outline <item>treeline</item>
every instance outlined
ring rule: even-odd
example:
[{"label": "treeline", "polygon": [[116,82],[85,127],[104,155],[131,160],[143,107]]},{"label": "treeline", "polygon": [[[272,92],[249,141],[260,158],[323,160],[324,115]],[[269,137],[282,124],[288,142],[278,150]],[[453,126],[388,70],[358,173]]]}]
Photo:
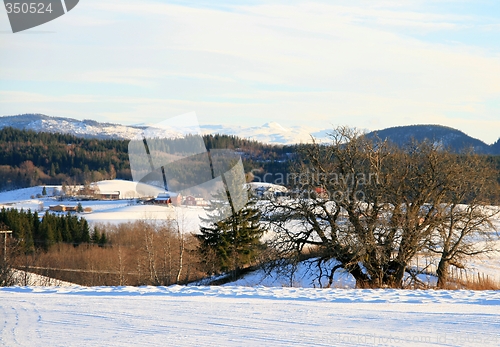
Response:
[{"label": "treeline", "polygon": [[168,285],[176,283],[185,283],[204,276],[200,269],[200,259],[196,251],[197,245],[195,237],[173,220],[159,223],[141,221],[116,225],[103,225],[94,227],[91,231],[86,220],[74,215],[54,215],[47,212],[41,219],[37,212],[3,208],[0,212],[0,230],[12,230],[12,236],[8,237],[6,247],[7,253],[3,255],[3,246],[0,252],[0,285],[12,285],[12,269],[19,269],[62,280],[83,285]]},{"label": "treeline", "polygon": [[53,246],[61,243],[70,244],[76,247],[83,243],[92,243],[104,246],[107,242],[107,237],[105,232],[101,232],[96,228],[91,232],[88,224],[86,220],[77,216],[69,214],[63,215],[55,215],[48,212],[41,219],[38,213],[27,210],[7,209],[3,208],[0,212],[0,230],[12,230],[12,237],[16,243],[16,250],[21,254],[29,254],[39,250],[47,251]]},{"label": "treeline", "polygon": [[[105,140],[80,138],[72,135],[45,133],[39,133],[29,130],[21,130],[13,128],[2,128],[0,134],[0,190],[6,190],[46,184],[82,184],[101,180],[118,178],[128,180],[132,179],[128,154],[129,140],[109,139]],[[221,135],[205,135],[203,139],[208,149],[231,149],[240,153],[243,159],[245,170],[262,177],[269,172],[287,172],[289,159],[296,150],[296,146],[283,146],[263,144],[253,140],[242,139],[235,136]],[[192,135],[185,138],[161,141],[165,153],[181,154],[193,143]]]},{"label": "treeline", "polygon": [[42,184],[82,183],[89,181],[118,178],[129,179],[131,175],[128,161],[127,142],[122,140],[108,140],[86,139],[62,134],[39,133],[29,130],[20,130],[12,128],[5,128],[0,131],[0,176],[4,179],[0,180],[0,189],[12,189]]},{"label": "treeline", "polygon": [[[106,229],[106,245],[93,242],[82,243],[77,248],[71,243],[59,243],[54,245],[47,250],[39,249],[27,254],[19,252],[17,244],[20,240],[13,237],[8,239],[6,269],[17,269],[35,273],[60,280],[88,286],[105,285],[169,285],[177,283],[186,283],[204,277],[199,256],[197,250],[197,239],[186,230],[182,230],[174,221],[156,222],[136,221],[138,222],[115,225],[98,226],[102,230]],[[4,279],[2,283],[2,257],[0,257],[0,285],[13,285],[9,280],[8,271],[4,271]],[[28,281],[22,285],[33,285]]]},{"label": "treeline", "polygon": [[[128,154],[129,141],[116,139],[102,140],[81,138],[71,135],[45,133],[11,128],[0,129],[0,191],[38,185],[73,184],[81,184],[116,178],[130,180],[132,179]],[[245,171],[253,174],[254,180],[289,185],[285,178],[288,173],[295,171],[299,155],[313,146],[306,144],[284,146],[266,144],[253,140],[243,139],[236,136],[215,134],[202,136],[207,149],[230,149],[239,153],[242,158]],[[192,135],[188,137],[159,142],[164,153],[182,154],[194,143]],[[190,184],[189,175],[199,177],[196,170],[179,172],[185,176],[183,182]],[[495,163],[499,173],[498,178],[500,183],[500,156],[491,156],[490,160]]]}]

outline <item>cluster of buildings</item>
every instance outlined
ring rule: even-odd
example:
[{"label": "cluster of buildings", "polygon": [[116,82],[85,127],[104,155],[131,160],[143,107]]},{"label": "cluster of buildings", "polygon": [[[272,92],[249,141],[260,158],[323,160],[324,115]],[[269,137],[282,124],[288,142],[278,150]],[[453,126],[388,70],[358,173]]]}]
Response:
[{"label": "cluster of buildings", "polygon": [[[147,200],[144,200],[144,203],[151,204],[169,205],[178,206],[205,206],[209,203],[201,197],[197,197],[190,195],[184,197],[178,193],[168,192],[170,193],[161,193],[155,198],[151,198]],[[97,190],[92,192],[90,196],[92,200],[118,200],[127,198],[127,194],[123,195],[120,191],[112,191],[106,192]],[[88,198],[89,197],[88,192],[80,191],[80,197],[84,196]]]},{"label": "cluster of buildings", "polygon": [[[208,201],[200,197],[197,197],[190,195],[183,197],[178,193],[161,193],[156,198],[152,198],[147,200],[143,200],[143,204],[167,205],[178,206],[204,206],[208,205]],[[83,210],[78,211],[78,206],[70,206],[61,204],[49,206],[49,210],[55,212],[80,212],[89,213],[93,210],[89,207],[82,208]],[[111,192],[109,193],[100,193],[100,197],[94,200],[120,200],[120,192]]]},{"label": "cluster of buildings", "polygon": [[178,193],[162,193],[164,194],[159,194],[156,198],[148,200],[146,203],[157,204],[163,204],[168,205],[172,204],[174,206],[204,206],[208,205],[208,201],[204,200],[203,198],[190,195],[183,197]]},{"label": "cluster of buildings", "polygon": [[[78,212],[78,206],[68,206],[61,204],[57,205],[53,205],[49,206],[49,210],[55,212]],[[88,213],[92,212],[92,208],[88,207],[82,207],[82,209],[84,213]]]}]

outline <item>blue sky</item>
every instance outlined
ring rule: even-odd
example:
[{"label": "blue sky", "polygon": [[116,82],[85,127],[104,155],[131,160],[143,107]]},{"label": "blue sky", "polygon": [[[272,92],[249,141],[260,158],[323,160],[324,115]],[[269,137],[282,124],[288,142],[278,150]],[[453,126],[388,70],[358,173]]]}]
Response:
[{"label": "blue sky", "polygon": [[214,124],[254,126],[273,121],[285,126],[306,126],[312,131],[342,125],[374,130],[391,126],[413,124],[440,124],[455,127],[490,144],[500,137],[500,5],[497,1],[404,0],[400,1],[219,1],[83,0],[66,15],[42,26],[16,34],[11,33],[5,9],[0,9],[0,116],[32,112],[50,115],[128,124],[153,123],[194,110],[202,124]]}]

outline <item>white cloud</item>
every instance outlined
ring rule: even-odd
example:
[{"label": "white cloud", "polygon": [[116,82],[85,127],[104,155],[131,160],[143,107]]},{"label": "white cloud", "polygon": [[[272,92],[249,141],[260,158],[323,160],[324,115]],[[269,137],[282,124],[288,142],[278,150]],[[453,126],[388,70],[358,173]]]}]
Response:
[{"label": "white cloud", "polygon": [[[490,104],[500,96],[500,54],[484,43],[478,46],[432,41],[410,36],[408,30],[424,33],[464,32],[470,35],[482,29],[481,18],[419,9],[423,1],[385,2],[358,1],[346,6],[316,3],[245,5],[234,5],[225,11],[212,8],[199,8],[146,1],[141,2],[100,0],[86,0],[62,19],[47,24],[47,30],[55,30],[55,35],[0,36],[0,48],[10,54],[0,57],[0,80],[15,81],[12,88],[2,82],[0,89],[12,92],[22,91],[24,86],[35,92],[21,95],[0,93],[0,114],[44,104],[54,110],[61,104],[58,115],[67,110],[79,114],[68,105],[86,99],[81,115],[90,113],[105,118],[137,119],[156,116],[150,122],[160,121],[162,116],[193,111],[211,123],[230,122],[257,125],[267,121],[278,121],[286,125],[311,124],[319,128],[341,123],[361,127],[397,125],[410,122],[440,123],[451,126],[466,126],[470,133],[491,142],[498,138],[494,124],[499,111]],[[499,24],[489,24],[491,31]]]}]

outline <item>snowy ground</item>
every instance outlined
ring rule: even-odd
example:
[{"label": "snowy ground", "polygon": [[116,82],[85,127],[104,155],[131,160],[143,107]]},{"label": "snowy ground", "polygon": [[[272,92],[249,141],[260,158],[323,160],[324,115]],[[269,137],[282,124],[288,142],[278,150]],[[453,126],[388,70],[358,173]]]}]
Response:
[{"label": "snowy ground", "polygon": [[15,280],[17,285],[36,286],[40,286],[51,287],[56,286],[61,287],[74,286],[77,284],[59,280],[54,278],[44,276],[30,272],[14,269],[12,278]]},{"label": "snowy ground", "polygon": [[[4,192],[0,192],[0,207],[21,209],[37,211],[41,214],[48,210],[51,205],[58,205],[75,206],[80,202],[83,208],[90,208],[93,212],[77,214],[86,219],[92,225],[98,223],[110,223],[115,224],[145,220],[161,221],[175,219],[183,223],[186,232],[192,232],[199,229],[200,217],[206,217],[203,207],[190,207],[182,206],[174,208],[156,205],[140,205],[135,202],[135,198],[146,196],[154,197],[165,191],[157,187],[142,184],[138,186],[136,182],[121,180],[109,180],[97,182],[101,192],[120,192],[120,196],[128,198],[119,200],[107,201],[90,201],[60,200],[56,197],[49,196],[36,198],[43,192],[43,186],[39,186]],[[59,192],[62,186],[46,186],[47,195],[52,195],[54,189]]]},{"label": "snowy ground", "polygon": [[[320,276],[315,259],[311,259],[308,261],[299,262],[295,267],[290,265],[278,268],[271,269],[260,269],[249,273],[237,280],[228,284],[230,286],[244,286],[253,287],[257,286],[276,287],[291,287],[314,288],[323,288],[327,287],[329,270],[335,265],[336,261],[330,261],[322,263],[321,267],[323,276]],[[355,288],[355,281],[354,277],[342,269],[335,271],[333,283],[333,287],[338,288]]]},{"label": "snowy ground", "polygon": [[[68,287],[20,287],[0,288],[0,346],[248,346],[500,346],[500,291],[415,291],[295,288],[317,286],[317,271],[309,272],[304,262],[297,267],[283,273],[256,271],[224,287],[182,286],[164,287],[106,287],[92,288],[73,286],[68,283],[58,283]],[[178,208],[172,211],[160,206],[131,205],[131,200],[82,202],[83,207],[92,207],[93,213],[83,215],[92,222],[121,222],[140,219],[156,220],[175,216],[189,233],[190,228],[197,229],[202,208]],[[43,204],[43,210],[52,204],[76,205],[74,201],[61,202],[50,198],[30,198],[41,193],[42,186],[0,194],[0,206],[37,209]],[[479,272],[489,274],[499,281],[500,254],[493,254],[468,264]],[[351,276],[339,271],[336,275],[334,286],[343,288],[355,286]],[[109,181],[105,189],[130,191],[129,183]],[[46,278],[34,276],[29,284],[47,284]]]},{"label": "snowy ground", "polygon": [[230,346],[500,346],[500,292],[364,290],[225,287],[174,287],[107,287],[91,288],[79,287],[63,288],[17,287],[0,289],[0,345],[8,346]]}]

